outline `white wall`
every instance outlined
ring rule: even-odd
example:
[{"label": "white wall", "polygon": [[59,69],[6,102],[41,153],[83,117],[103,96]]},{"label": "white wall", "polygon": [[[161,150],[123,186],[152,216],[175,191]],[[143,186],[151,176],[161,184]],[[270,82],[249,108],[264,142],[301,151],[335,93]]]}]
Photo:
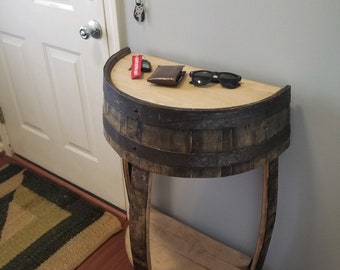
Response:
[{"label": "white wall", "polygon": [[[119,1],[122,9],[120,24],[124,46],[128,46],[137,51],[216,71],[228,71],[238,73],[247,78],[281,86],[288,84],[292,86],[291,120],[292,124],[291,147],[280,157],[278,210],[276,224],[264,269],[271,270],[302,270],[339,269],[340,259],[340,104],[340,0],[289,0],[281,1],[259,0],[172,0],[144,0],[147,10],[145,23],[136,23],[132,15],[135,1]],[[261,182],[261,169],[222,179],[180,179],[158,176],[154,176],[153,203],[168,213],[220,240],[251,255],[255,245],[260,212]]]}]

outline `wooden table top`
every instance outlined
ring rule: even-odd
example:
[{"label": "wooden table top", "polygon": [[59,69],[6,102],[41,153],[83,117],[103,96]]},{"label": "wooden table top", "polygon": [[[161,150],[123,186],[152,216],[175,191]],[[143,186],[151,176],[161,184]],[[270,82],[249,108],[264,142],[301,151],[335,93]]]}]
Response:
[{"label": "wooden table top", "polygon": [[[246,105],[258,102],[271,96],[278,92],[282,88],[241,78],[240,88],[232,89],[223,88],[218,82],[217,84],[211,83],[202,87],[197,87],[189,83],[191,79],[189,75],[190,71],[203,69],[196,67],[185,65],[183,69],[186,73],[185,77],[179,85],[175,87],[169,87],[156,85],[147,81],[148,77],[153,73],[144,73],[142,77],[137,79],[131,79],[131,73],[130,69],[132,61],[132,55],[136,55],[139,53],[132,53],[122,58],[111,70],[111,79],[116,88],[128,95],[140,100],[163,106],[188,109],[216,109],[240,106]],[[148,55],[144,55],[143,58],[151,62],[154,71],[158,65],[173,65],[182,64]]]}]

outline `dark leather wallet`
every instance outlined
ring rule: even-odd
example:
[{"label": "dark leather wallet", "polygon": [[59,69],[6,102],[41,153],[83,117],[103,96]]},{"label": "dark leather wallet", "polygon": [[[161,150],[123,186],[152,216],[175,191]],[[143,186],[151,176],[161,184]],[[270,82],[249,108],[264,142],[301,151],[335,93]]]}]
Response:
[{"label": "dark leather wallet", "polygon": [[186,72],[187,71],[182,71],[184,65],[180,65],[166,66],[159,65],[156,69],[147,80],[149,82],[161,85],[172,86],[176,86],[183,78]]}]

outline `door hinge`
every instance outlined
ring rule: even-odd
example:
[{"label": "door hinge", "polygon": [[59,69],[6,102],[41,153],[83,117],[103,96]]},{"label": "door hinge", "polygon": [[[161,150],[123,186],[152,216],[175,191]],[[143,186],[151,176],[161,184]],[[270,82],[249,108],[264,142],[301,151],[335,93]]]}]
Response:
[{"label": "door hinge", "polygon": [[0,106],[0,122],[1,124],[5,124],[5,120],[2,109]]}]

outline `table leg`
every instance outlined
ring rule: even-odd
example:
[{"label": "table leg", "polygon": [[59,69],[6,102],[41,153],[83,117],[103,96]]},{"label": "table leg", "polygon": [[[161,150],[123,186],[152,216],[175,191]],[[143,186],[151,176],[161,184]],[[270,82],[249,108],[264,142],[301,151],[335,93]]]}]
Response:
[{"label": "table leg", "polygon": [[151,180],[150,173],[135,166],[124,160],[123,163],[125,180],[129,202],[129,230],[131,247],[134,269],[137,270],[151,270],[149,235],[149,231],[151,188]]},{"label": "table leg", "polygon": [[263,167],[263,180],[262,209],[260,229],[255,252],[253,259],[250,266],[250,270],[258,270],[262,269],[264,262],[269,246],[272,234],[276,216],[277,199],[278,187],[278,158],[266,163]]}]

